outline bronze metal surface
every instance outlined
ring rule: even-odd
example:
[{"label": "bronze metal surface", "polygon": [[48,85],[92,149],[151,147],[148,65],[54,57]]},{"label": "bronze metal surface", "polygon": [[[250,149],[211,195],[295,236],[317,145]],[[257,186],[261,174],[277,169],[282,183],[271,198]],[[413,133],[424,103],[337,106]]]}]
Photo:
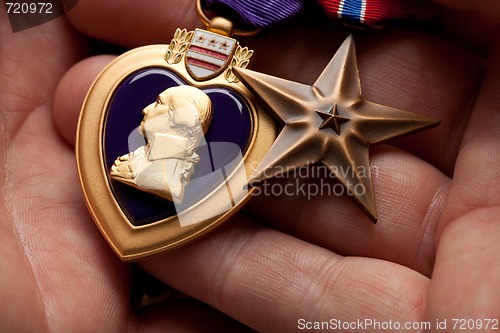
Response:
[{"label": "bronze metal surface", "polygon": [[245,85],[265,102],[269,108],[282,122],[284,126],[277,139],[249,180],[252,185],[287,172],[299,167],[319,162],[323,163],[347,189],[372,221],[376,223],[377,217],[374,191],[369,160],[369,146],[381,143],[393,138],[409,134],[439,125],[439,121],[425,116],[373,103],[363,100],[353,38],[349,36],[341,46],[323,72],[312,86],[290,81],[245,69],[234,68],[234,72]]}]

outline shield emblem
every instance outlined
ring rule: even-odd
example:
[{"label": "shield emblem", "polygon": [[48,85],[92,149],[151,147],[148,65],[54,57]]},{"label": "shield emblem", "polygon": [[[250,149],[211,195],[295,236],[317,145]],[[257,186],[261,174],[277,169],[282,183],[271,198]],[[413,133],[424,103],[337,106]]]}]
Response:
[{"label": "shield emblem", "polygon": [[185,61],[188,71],[193,78],[197,80],[205,80],[216,77],[226,69],[231,59],[237,44],[236,40],[231,38],[200,29],[196,29],[193,35],[186,53]]},{"label": "shield emblem", "polygon": [[[201,30],[194,32],[178,30],[171,44],[148,46],[133,50],[117,58],[97,78],[87,96],[80,116],[76,149],[79,175],[86,203],[96,224],[110,245],[122,260],[129,261],[173,249],[193,241],[220,225],[239,209],[252,194],[247,189],[247,179],[262,159],[277,135],[274,123],[255,101],[244,85],[235,79],[231,66],[246,65],[251,52],[241,48],[234,40],[224,51],[227,57],[215,70],[201,71],[198,55],[204,52],[213,56],[213,51],[206,52],[194,47],[215,34]],[[217,35],[216,43],[224,43],[228,38]],[[178,134],[183,127],[189,127],[188,135]],[[211,115],[198,116],[206,110],[210,109]],[[204,118],[200,125],[190,120]],[[190,86],[184,94],[179,87]]]}]

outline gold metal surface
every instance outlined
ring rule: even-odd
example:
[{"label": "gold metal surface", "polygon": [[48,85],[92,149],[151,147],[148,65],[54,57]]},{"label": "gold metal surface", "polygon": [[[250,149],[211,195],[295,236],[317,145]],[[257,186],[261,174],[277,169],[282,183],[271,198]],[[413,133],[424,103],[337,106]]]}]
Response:
[{"label": "gold metal surface", "polygon": [[[181,227],[178,215],[144,226],[133,226],[115,198],[104,161],[103,143],[105,139],[104,132],[109,104],[114,93],[123,81],[135,72],[148,68],[164,68],[180,76],[188,85],[199,88],[220,86],[231,89],[244,98],[251,112],[251,118],[253,123],[251,140],[243,156],[243,160],[227,178],[230,179],[242,171],[248,178],[253,170],[251,166],[260,162],[272,144],[277,134],[274,123],[258,106],[249,92],[241,83],[230,83],[224,78],[224,74],[205,82],[195,81],[187,71],[183,61],[165,62],[165,52],[169,49],[169,45],[153,45],[132,50],[119,57],[104,69],[93,84],[85,100],[80,117],[77,135],[76,153],[79,175],[85,200],[89,210],[98,227],[110,245],[123,261],[130,261],[173,249],[193,241],[219,226],[233,214],[248,200],[250,194],[238,200],[237,205],[232,209],[199,223]],[[185,215],[196,216],[213,210],[221,201],[221,194],[226,191],[226,184],[222,183],[209,195],[185,212]]]},{"label": "gold metal surface", "polygon": [[207,30],[215,33],[229,37],[233,36],[234,32],[234,28],[232,22],[224,18],[220,17],[216,17],[211,20],[210,21],[207,27]]},{"label": "gold metal surface", "polygon": [[180,62],[183,58],[186,51],[191,41],[194,31],[188,31],[185,29],[177,29],[175,33],[174,32],[174,37],[169,45],[165,56],[165,60],[170,64],[176,64]]},{"label": "gold metal surface", "polygon": [[233,56],[233,60],[229,66],[228,70],[226,72],[225,77],[227,81],[231,83],[236,83],[240,81],[233,72],[233,67],[240,68],[246,68],[248,65],[253,54],[253,51],[245,47],[238,46]]},{"label": "gold metal surface", "polygon": [[[204,25],[208,28],[210,27],[212,19],[209,18],[204,11],[202,7],[201,0],[196,0],[196,11],[198,15],[198,16]],[[232,29],[232,35],[229,36],[236,36],[249,37],[254,36],[258,34],[263,30],[259,29],[247,30],[236,29]]]},{"label": "gold metal surface", "polygon": [[245,69],[232,70],[250,90],[262,98],[273,112],[285,125],[274,144],[249,181],[255,184],[301,166],[319,162],[323,163],[347,189],[355,200],[374,223],[377,219],[375,198],[369,161],[369,146],[381,143],[393,138],[430,128],[439,125],[439,121],[428,117],[369,102],[362,99],[361,89],[354,45],[353,37],[349,36],[314,84],[310,86],[270,76]]}]

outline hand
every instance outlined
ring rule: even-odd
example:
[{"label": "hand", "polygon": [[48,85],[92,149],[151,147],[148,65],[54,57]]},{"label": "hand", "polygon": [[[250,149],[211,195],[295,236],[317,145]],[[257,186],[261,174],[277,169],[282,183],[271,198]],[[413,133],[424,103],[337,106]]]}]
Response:
[{"label": "hand", "polygon": [[[57,85],[65,73],[78,61],[90,55],[88,41],[75,31],[65,19],[61,18],[29,30],[12,34],[4,8],[0,6],[0,112],[0,173],[1,177],[0,216],[0,299],[3,303],[0,312],[0,332],[94,332],[159,331],[203,331],[207,326],[218,332],[228,331],[237,332],[242,325],[206,305],[194,300],[179,301],[174,304],[160,304],[134,313],[131,301],[131,267],[122,263],[110,249],[96,228],[87,211],[79,188],[73,146],[64,140],[55,127],[52,112],[62,133],[74,137],[79,109],[92,78],[110,57],[103,57],[85,61],[68,73],[69,77],[85,67],[93,72],[72,80],[64,80],[54,101]],[[89,1],[81,1],[80,8],[84,11]],[[120,9],[122,5],[115,2],[113,6]]]},{"label": "hand", "polygon": [[476,1],[458,0],[434,0],[437,2],[450,7],[456,9],[464,11],[471,11],[475,12],[489,15],[493,17],[500,18],[500,7],[498,3],[494,0],[480,0]]},{"label": "hand", "polygon": [[[408,28],[390,28],[384,31],[357,33],[356,39],[362,87],[367,100],[432,116],[443,121],[439,128],[393,142],[397,147],[381,146],[370,149],[380,222],[373,226],[348,197],[256,197],[249,206],[221,229],[180,250],[143,261],[140,266],[169,285],[209,305],[193,301],[162,303],[133,313],[130,304],[130,267],[118,261],[95,227],[82,201],[74,164],[73,147],[77,116],[84,96],[95,76],[112,58],[108,56],[87,58],[65,73],[77,61],[90,55],[84,40],[63,18],[24,32],[11,34],[3,10],[1,22],[2,44],[0,69],[2,132],[1,156],[3,195],[0,204],[0,261],[2,276],[1,299],[11,304],[0,312],[1,331],[52,331],[159,330],[167,328],[190,331],[241,331],[231,317],[259,331],[291,332],[298,329],[298,320],[315,321],[373,319],[383,322],[447,321],[451,329],[451,318],[500,318],[500,267],[496,263],[499,250],[499,161],[500,157],[498,107],[500,40],[492,37],[497,23],[481,17],[470,17],[468,34],[459,31],[455,13],[446,15],[425,32]],[[131,48],[146,43],[167,43],[177,27],[194,27],[197,23],[192,2],[150,2],[120,1],[95,2],[82,0],[69,15],[71,24],[84,34]],[[312,84],[345,36],[336,24],[306,22],[274,29],[265,36],[240,42],[256,50],[253,70]],[[481,30],[483,38],[478,42],[466,38]],[[480,56],[489,53],[489,62]]]}]

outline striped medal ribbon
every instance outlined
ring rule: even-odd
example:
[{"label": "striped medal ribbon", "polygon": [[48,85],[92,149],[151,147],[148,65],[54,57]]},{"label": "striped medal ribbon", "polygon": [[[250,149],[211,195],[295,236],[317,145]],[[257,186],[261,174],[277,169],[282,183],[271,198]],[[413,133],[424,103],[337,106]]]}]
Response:
[{"label": "striped medal ribbon", "polygon": [[[347,23],[356,24],[361,24],[369,26],[380,24],[382,22],[393,19],[415,19],[422,20],[433,16],[438,10],[438,6],[425,0],[316,0],[328,16],[334,18],[339,18]],[[221,6],[229,8],[238,15],[242,22],[256,28],[266,28],[295,16],[303,12],[306,5],[306,0],[206,0],[205,4],[209,8]]]}]

